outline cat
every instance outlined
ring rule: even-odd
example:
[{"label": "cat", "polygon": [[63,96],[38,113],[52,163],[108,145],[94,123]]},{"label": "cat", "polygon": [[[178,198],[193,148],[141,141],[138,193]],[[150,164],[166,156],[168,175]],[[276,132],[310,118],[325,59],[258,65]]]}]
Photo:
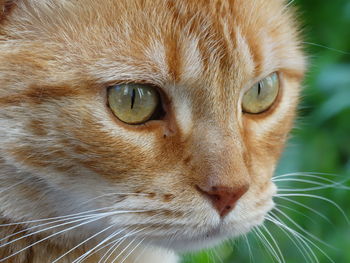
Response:
[{"label": "cat", "polygon": [[179,262],[178,253],[211,247],[225,240],[242,235],[263,222],[266,215],[274,206],[272,198],[277,189],[271,179],[293,122],[306,65],[294,12],[284,0],[1,0],[0,6],[0,262],[33,263],[60,262],[121,262],[166,263]]}]

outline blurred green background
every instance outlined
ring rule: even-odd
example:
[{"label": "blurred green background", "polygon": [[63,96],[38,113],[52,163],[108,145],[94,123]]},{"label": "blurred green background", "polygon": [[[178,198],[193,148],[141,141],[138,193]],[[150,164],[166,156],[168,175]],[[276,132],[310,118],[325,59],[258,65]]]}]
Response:
[{"label": "blurred green background", "polygon": [[[310,60],[309,70],[304,83],[303,98],[299,110],[299,118],[294,129],[288,146],[277,170],[276,176],[288,173],[301,172],[307,172],[308,176],[302,174],[283,178],[288,182],[278,182],[280,187],[293,189],[318,187],[325,183],[331,184],[330,180],[341,182],[350,176],[350,0],[297,0],[292,3],[298,7],[303,29],[305,48]],[[275,198],[276,203],[283,213],[275,212],[281,221],[313,242],[314,246],[301,238],[291,238],[272,223],[266,222],[266,226],[278,245],[281,252],[276,247],[273,239],[262,228],[261,230],[274,249],[266,247],[266,242],[260,242],[256,234],[249,234],[246,239],[242,238],[212,250],[185,256],[184,262],[189,263],[229,262],[236,263],[247,263],[251,262],[264,263],[279,262],[273,254],[277,254],[283,263],[281,253],[286,263],[321,262],[350,263],[350,225],[345,218],[344,214],[350,217],[350,191],[339,185],[327,189],[293,192],[287,193],[315,195],[330,199],[338,204],[343,212],[328,201],[311,197],[288,196],[292,201]],[[298,228],[296,223],[320,239],[318,241]],[[316,184],[302,183],[295,180],[315,180]],[[349,182],[343,182],[344,186],[350,187]]]}]

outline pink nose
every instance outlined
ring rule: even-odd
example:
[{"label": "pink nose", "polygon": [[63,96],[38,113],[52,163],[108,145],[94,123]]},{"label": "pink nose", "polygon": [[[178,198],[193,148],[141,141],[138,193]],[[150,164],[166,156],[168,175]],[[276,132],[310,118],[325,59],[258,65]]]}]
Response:
[{"label": "pink nose", "polygon": [[235,206],[238,200],[248,191],[249,187],[248,185],[243,185],[245,186],[235,187],[237,188],[222,186],[216,186],[212,187],[209,191],[203,189],[198,186],[197,185],[197,190],[210,200],[217,211],[221,217],[223,217],[227,215]]}]

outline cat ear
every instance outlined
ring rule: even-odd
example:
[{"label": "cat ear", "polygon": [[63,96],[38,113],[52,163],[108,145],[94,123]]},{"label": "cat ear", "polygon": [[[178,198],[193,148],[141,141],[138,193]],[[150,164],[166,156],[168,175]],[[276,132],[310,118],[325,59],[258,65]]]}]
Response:
[{"label": "cat ear", "polygon": [[13,8],[16,1],[17,0],[0,0],[0,24],[2,21],[11,10]]}]

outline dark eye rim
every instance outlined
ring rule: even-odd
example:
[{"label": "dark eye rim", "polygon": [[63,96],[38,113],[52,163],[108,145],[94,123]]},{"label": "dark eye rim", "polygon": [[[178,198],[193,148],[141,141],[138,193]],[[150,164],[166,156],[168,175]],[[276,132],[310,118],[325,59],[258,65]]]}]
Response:
[{"label": "dark eye rim", "polygon": [[[157,86],[156,85],[142,82],[119,82],[119,83],[108,85],[106,89],[106,96],[105,94],[106,105],[113,117],[121,123],[128,126],[135,126],[133,127],[142,126],[153,121],[161,121],[165,119],[168,111],[168,100],[162,89]],[[146,121],[138,123],[132,124],[134,123],[128,123],[118,118],[113,112],[109,104],[108,96],[109,92],[109,90],[116,87],[117,86],[124,85],[128,85],[126,84],[133,85],[137,85],[151,87],[155,90],[158,96],[159,100],[158,104],[156,108],[150,118]]]},{"label": "dark eye rim", "polygon": [[[276,74],[279,82],[279,87],[276,98],[275,99],[273,103],[267,108],[265,110],[258,113],[245,112],[241,103],[241,107],[243,115],[247,116],[256,117],[264,117],[271,114],[277,107],[281,99],[283,92],[283,87],[282,83],[281,72],[277,71],[276,71],[267,75],[258,82],[253,85],[258,84],[262,81],[269,76],[273,74]],[[244,96],[249,89],[242,95]]]}]

